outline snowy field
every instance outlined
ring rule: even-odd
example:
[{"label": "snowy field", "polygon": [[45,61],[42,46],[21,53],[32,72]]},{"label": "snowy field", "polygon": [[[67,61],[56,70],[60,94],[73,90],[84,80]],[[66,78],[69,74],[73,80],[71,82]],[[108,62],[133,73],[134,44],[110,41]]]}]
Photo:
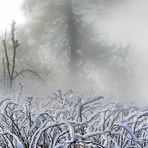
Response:
[{"label": "snowy field", "polygon": [[148,148],[148,108],[139,108],[135,106],[130,105],[124,106],[120,104],[108,104],[103,102],[104,98],[101,96],[95,96],[91,98],[82,99],[80,95],[70,90],[64,93],[60,90],[57,90],[49,99],[45,101],[39,102],[35,99],[31,97],[26,98],[25,102],[21,103],[17,103],[17,101],[13,99],[5,98],[0,102],[0,146],[2,148]]}]

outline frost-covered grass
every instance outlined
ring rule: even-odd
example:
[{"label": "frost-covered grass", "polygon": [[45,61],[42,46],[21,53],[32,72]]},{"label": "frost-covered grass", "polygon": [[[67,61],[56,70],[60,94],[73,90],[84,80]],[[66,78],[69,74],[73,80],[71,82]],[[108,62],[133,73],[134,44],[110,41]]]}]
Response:
[{"label": "frost-covered grass", "polygon": [[26,98],[26,102],[20,105],[15,101],[8,98],[3,99],[0,103],[0,147],[3,148],[135,148],[144,148],[148,147],[148,108],[144,108],[140,109],[134,106],[124,106],[117,104],[108,104],[106,105],[102,103],[104,98],[102,96],[98,96],[86,99],[82,99],[79,95],[70,90],[63,94],[59,89],[48,101],[42,102],[37,102],[32,98]]}]

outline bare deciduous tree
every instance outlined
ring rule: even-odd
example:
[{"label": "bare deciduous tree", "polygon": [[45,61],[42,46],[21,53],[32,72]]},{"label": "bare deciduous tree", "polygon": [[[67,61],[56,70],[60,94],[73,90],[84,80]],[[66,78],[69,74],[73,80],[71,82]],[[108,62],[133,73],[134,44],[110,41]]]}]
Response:
[{"label": "bare deciduous tree", "polygon": [[[20,44],[16,38],[15,35],[16,28],[15,27],[16,24],[14,20],[13,19],[11,26],[11,43],[9,43],[9,39],[7,35],[7,33],[6,31],[4,35],[2,35],[2,42],[4,50],[3,64],[4,72],[4,80],[5,84],[10,85],[8,86],[12,87],[13,81],[16,77],[17,74],[16,69],[16,63],[17,49],[20,45]],[[9,54],[9,44],[11,45],[10,50],[11,50],[11,54]],[[7,79],[7,83],[6,81]]]},{"label": "bare deciduous tree", "polygon": [[1,38],[3,47],[3,51],[4,55],[2,58],[3,66],[3,81],[5,86],[11,88],[12,88],[14,82],[18,76],[24,76],[24,73],[28,72],[31,73],[40,79],[41,79],[40,75],[36,72],[33,70],[29,68],[26,69],[18,67],[19,63],[18,61],[17,63],[18,54],[17,56],[18,51],[19,50],[17,50],[20,45],[19,41],[16,38],[16,24],[15,20],[13,20],[11,26],[10,35],[9,35],[6,30],[4,34],[1,34]]}]

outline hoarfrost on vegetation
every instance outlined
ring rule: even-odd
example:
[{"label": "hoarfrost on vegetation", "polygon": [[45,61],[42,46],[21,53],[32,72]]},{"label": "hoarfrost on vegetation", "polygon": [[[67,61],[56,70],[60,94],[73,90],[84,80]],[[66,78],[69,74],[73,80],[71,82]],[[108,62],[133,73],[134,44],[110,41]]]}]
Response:
[{"label": "hoarfrost on vegetation", "polygon": [[43,103],[40,108],[37,107],[35,99],[31,97],[27,97],[23,104],[19,104],[13,99],[6,98],[0,101],[0,111],[1,109],[0,118],[0,143],[1,147],[30,148],[37,147],[70,148],[84,147],[89,148],[108,148],[115,147],[119,148],[124,147],[136,147],[143,148],[148,146],[148,118],[147,120],[148,112],[148,108],[140,109],[134,106],[125,106],[118,104],[104,104],[102,100],[103,98],[102,96],[98,96],[86,99],[82,98],[79,94],[74,92],[70,90],[64,93],[60,90],[57,90],[52,96],[48,98],[48,106]]}]

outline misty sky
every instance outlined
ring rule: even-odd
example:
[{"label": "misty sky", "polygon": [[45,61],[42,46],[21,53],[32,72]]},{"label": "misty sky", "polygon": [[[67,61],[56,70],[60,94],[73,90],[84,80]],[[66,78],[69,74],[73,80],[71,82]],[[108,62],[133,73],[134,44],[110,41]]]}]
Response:
[{"label": "misty sky", "polygon": [[[111,3],[105,7],[103,14],[98,14],[94,15],[94,13],[90,14],[86,17],[86,22],[87,20],[90,24],[92,22],[93,27],[96,33],[100,35],[100,31],[104,39],[114,43],[121,42],[123,45],[130,44],[134,50],[136,73],[136,83],[139,89],[139,93],[143,98],[147,98],[148,78],[148,36],[147,38],[148,30],[148,0],[115,0],[115,3]],[[7,4],[9,0],[5,0],[5,2],[2,2],[2,0],[0,0],[0,3],[3,3],[0,8],[0,16],[1,18],[0,27],[4,27],[11,19],[12,16],[15,20],[16,20],[17,24],[23,24],[25,19],[22,16],[22,12],[20,12],[19,8],[23,0],[17,0],[13,1],[12,5],[8,6]],[[7,21],[7,15],[3,16],[4,12],[6,14],[7,12],[11,12],[11,16],[9,16]],[[134,91],[137,92],[137,90]]]},{"label": "misty sky", "polygon": [[120,4],[114,6],[109,9],[107,14],[98,19],[98,21],[95,26],[98,30],[99,32],[101,31],[104,37],[114,42],[121,42],[122,44],[126,44],[130,43],[134,49],[135,50],[136,66],[137,64],[136,71],[136,78],[139,89],[140,96],[147,97],[148,79],[148,36],[147,38],[148,32],[148,1],[146,0],[128,0],[124,3]]},{"label": "misty sky", "polygon": [[[104,16],[100,19],[99,19],[97,24],[96,27],[98,26],[99,31],[101,30],[109,39],[115,41],[119,41],[123,43],[127,42],[131,42],[131,43],[136,49],[141,48],[141,50],[145,51],[145,48],[148,47],[147,37],[146,36],[148,32],[147,25],[148,27],[148,1],[146,0],[128,0],[128,1],[121,5],[117,5],[109,10],[108,9],[109,13],[105,16]],[[141,51],[139,50],[139,52],[143,52]]]},{"label": "misty sky", "polygon": [[[92,21],[93,26],[96,33],[100,34],[100,31],[101,32],[104,39],[115,43],[120,42],[125,45],[127,44],[131,44],[131,45],[135,51],[135,58],[136,64],[135,62],[136,68],[136,83],[138,87],[139,95],[140,96],[144,98],[147,97],[146,92],[147,94],[148,82],[148,67],[147,69],[148,61],[148,40],[147,36],[148,32],[148,0],[126,0],[122,1],[121,2],[117,1],[113,4],[112,3],[107,6],[105,6],[105,12],[101,15],[96,14],[95,16],[93,12],[91,16],[91,14],[86,17],[86,21],[90,22]],[[134,91],[137,92],[137,90]]]},{"label": "misty sky", "polygon": [[23,2],[23,0],[0,0],[0,31],[4,31],[10,24],[13,18],[14,19],[16,20],[18,24],[23,24],[25,20],[24,19],[23,14],[21,10],[21,6]]}]

